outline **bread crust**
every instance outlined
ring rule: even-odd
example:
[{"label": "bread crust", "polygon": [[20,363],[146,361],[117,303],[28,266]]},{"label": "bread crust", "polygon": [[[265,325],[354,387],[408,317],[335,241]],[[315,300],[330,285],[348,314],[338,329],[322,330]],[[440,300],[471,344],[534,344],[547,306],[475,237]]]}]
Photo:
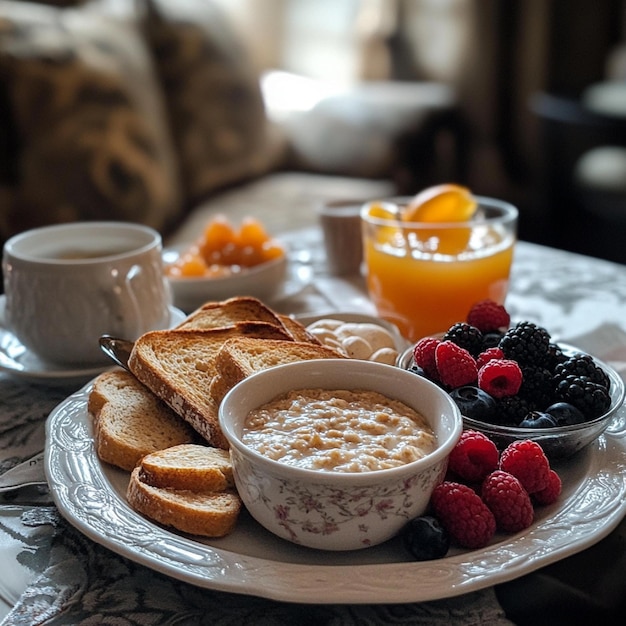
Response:
[{"label": "bread crust", "polygon": [[285,339],[285,332],[272,325],[264,322],[244,322],[229,328],[202,330],[161,330],[145,333],[135,343],[128,362],[129,367],[135,376],[197,431],[209,444],[227,450],[228,444],[218,424],[218,405],[209,393],[209,384],[216,373],[215,360],[217,353],[227,339],[237,336],[250,336],[266,339]]},{"label": "bread crust", "polygon": [[141,467],[136,467],[131,474],[126,495],[130,506],[136,511],[161,524],[189,534],[210,537],[223,537],[232,531],[236,523],[243,503],[234,489],[220,491],[196,493],[195,491],[152,487],[141,480]]},{"label": "bread crust", "polygon": [[94,422],[94,443],[98,458],[105,462],[130,472],[144,455],[179,444],[191,443],[197,440],[197,433],[173,411],[153,394],[131,374],[120,369],[103,372],[94,381],[88,400],[88,411]]},{"label": "bread crust", "polygon": [[154,487],[193,491],[198,493],[225,490],[234,487],[234,482],[230,457],[228,451],[200,444],[181,444],[146,455],[141,460],[141,470],[140,475],[142,482]]}]

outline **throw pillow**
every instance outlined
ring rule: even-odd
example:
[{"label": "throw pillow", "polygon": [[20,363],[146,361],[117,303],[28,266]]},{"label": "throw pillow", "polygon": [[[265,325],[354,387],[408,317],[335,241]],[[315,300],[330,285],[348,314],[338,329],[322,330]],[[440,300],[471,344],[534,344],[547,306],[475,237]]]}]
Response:
[{"label": "throw pillow", "polygon": [[271,125],[266,116],[257,72],[245,47],[223,12],[208,0],[197,2],[186,0],[148,0],[144,27],[147,41],[151,45],[168,107],[172,133],[181,167],[181,177],[188,200],[193,203],[203,199],[215,190],[267,172],[280,160],[286,147],[276,128]]},{"label": "throw pillow", "polygon": [[11,157],[11,171],[2,177],[3,185],[9,185],[13,196],[9,215],[0,220],[5,236],[37,225],[89,219],[116,219],[140,222],[165,231],[181,210],[173,152],[165,121],[164,108],[148,50],[133,24],[82,9],[62,9],[23,2],[0,2],[0,73],[3,77],[4,101],[8,116],[0,122],[11,130],[15,152]]}]

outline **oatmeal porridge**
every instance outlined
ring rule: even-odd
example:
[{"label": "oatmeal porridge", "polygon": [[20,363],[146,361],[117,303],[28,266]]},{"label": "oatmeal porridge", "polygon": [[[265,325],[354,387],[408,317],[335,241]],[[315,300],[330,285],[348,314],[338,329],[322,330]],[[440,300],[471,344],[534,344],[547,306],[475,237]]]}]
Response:
[{"label": "oatmeal porridge", "polygon": [[267,457],[290,465],[309,469],[344,472],[364,472],[390,468],[406,464],[423,457],[436,448],[436,436],[423,417],[405,404],[374,391],[352,390],[301,389],[289,392],[250,412],[245,423],[242,439],[245,444]]}]

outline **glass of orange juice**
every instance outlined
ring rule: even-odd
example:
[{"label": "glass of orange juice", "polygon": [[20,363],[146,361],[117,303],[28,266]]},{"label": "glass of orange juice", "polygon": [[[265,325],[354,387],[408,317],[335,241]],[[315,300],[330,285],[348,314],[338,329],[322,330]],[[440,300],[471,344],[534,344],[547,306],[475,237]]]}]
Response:
[{"label": "glass of orange juice", "polygon": [[[450,221],[445,209],[429,213],[410,211],[413,198],[397,198],[364,204],[361,211],[365,266],[368,292],[381,318],[396,324],[404,336],[411,341],[446,330],[454,323],[465,320],[472,304],[486,298],[503,304],[507,293],[517,231],[518,210],[512,204],[496,199],[477,196],[471,199],[475,206],[470,215],[458,215]],[[422,214],[427,221],[417,221]]]}]

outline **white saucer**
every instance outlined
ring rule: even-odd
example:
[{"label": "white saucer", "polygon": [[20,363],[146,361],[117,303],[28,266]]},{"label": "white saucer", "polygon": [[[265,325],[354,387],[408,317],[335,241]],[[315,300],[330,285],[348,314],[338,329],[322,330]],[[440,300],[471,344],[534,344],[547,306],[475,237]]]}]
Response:
[{"label": "white saucer", "polygon": [[[3,311],[5,304],[5,296],[0,294],[0,371],[15,377],[24,379],[28,381],[54,385],[84,384],[103,371],[110,369],[111,365],[103,365],[86,368],[67,369],[66,366],[53,364],[43,361],[31,352],[7,329],[2,326]],[[170,307],[170,325],[174,326],[181,322],[185,319],[185,313],[174,307]]]}]

